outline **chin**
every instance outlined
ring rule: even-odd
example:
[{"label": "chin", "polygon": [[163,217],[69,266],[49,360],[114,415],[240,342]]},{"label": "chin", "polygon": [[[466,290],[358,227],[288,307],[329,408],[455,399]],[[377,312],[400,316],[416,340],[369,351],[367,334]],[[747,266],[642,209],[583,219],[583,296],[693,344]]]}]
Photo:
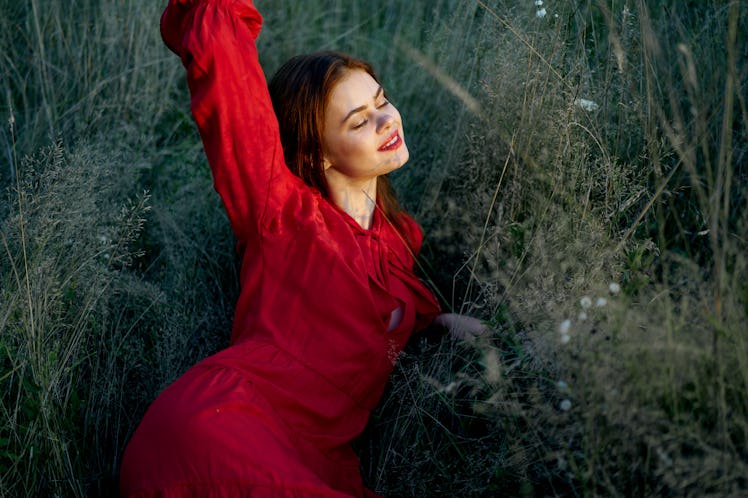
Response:
[{"label": "chin", "polygon": [[389,173],[393,171],[395,171],[401,168],[406,164],[408,160],[408,156],[407,155],[403,158],[398,158],[398,160],[392,162],[389,167],[387,173]]},{"label": "chin", "polygon": [[392,155],[384,162],[380,163],[378,170],[380,175],[386,174],[399,169],[409,161],[409,152],[406,146],[404,144],[395,152],[391,153]]},{"label": "chin", "polygon": [[409,151],[406,145],[404,143],[399,152],[398,157],[399,157],[398,166],[394,169],[398,169],[407,163],[409,159]]}]

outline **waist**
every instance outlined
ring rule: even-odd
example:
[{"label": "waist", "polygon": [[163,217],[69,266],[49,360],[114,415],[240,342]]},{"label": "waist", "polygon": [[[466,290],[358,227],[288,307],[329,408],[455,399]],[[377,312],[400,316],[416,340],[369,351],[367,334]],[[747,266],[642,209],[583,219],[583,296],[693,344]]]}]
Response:
[{"label": "waist", "polygon": [[[312,442],[317,448],[330,450],[348,444],[362,432],[370,416],[370,408],[361,403],[327,379],[335,374],[335,366],[330,364],[330,371],[320,373],[309,367],[275,344],[248,339],[204,360],[201,364],[207,366],[213,365],[238,371],[245,375],[268,402],[279,419],[294,433]],[[371,406],[377,404],[382,390],[378,393],[372,393]]]}]

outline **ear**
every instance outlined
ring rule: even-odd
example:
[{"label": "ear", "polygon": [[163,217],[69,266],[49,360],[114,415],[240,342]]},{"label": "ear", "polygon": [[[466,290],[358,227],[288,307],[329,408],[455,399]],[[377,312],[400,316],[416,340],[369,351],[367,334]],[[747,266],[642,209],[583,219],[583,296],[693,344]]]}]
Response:
[{"label": "ear", "polygon": [[326,158],[328,157],[323,157],[323,170],[328,170],[332,165],[332,163]]}]

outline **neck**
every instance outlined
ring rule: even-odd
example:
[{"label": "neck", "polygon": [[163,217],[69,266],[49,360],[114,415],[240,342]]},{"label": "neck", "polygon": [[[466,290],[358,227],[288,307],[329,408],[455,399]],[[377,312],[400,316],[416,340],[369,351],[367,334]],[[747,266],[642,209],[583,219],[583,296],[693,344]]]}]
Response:
[{"label": "neck", "polygon": [[359,225],[365,229],[371,228],[373,219],[374,211],[376,207],[376,193],[377,179],[373,178],[360,182],[353,181],[349,179],[346,181],[332,181],[328,176],[328,193],[331,200],[339,207],[352,217]]}]

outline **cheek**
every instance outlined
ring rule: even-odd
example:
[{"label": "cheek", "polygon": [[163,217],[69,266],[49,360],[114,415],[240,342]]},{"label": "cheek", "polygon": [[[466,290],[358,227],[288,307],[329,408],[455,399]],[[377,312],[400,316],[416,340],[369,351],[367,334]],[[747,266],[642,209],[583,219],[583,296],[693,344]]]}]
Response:
[{"label": "cheek", "polygon": [[402,117],[398,109],[393,107],[394,111],[394,116],[396,121],[398,121],[401,125],[402,127]]},{"label": "cheek", "polygon": [[340,155],[347,157],[355,156],[364,152],[365,148],[364,145],[364,141],[359,138],[355,137],[344,137],[346,138],[339,140],[337,149]]},{"label": "cheek", "polygon": [[331,164],[340,168],[346,169],[352,164],[359,164],[366,151],[362,140],[344,136],[328,137],[323,142],[323,152],[325,157]]},{"label": "cheek", "polygon": [[333,162],[337,162],[347,154],[348,154],[346,143],[338,136],[332,136],[328,135],[323,137],[322,146],[324,156],[328,158]]}]

